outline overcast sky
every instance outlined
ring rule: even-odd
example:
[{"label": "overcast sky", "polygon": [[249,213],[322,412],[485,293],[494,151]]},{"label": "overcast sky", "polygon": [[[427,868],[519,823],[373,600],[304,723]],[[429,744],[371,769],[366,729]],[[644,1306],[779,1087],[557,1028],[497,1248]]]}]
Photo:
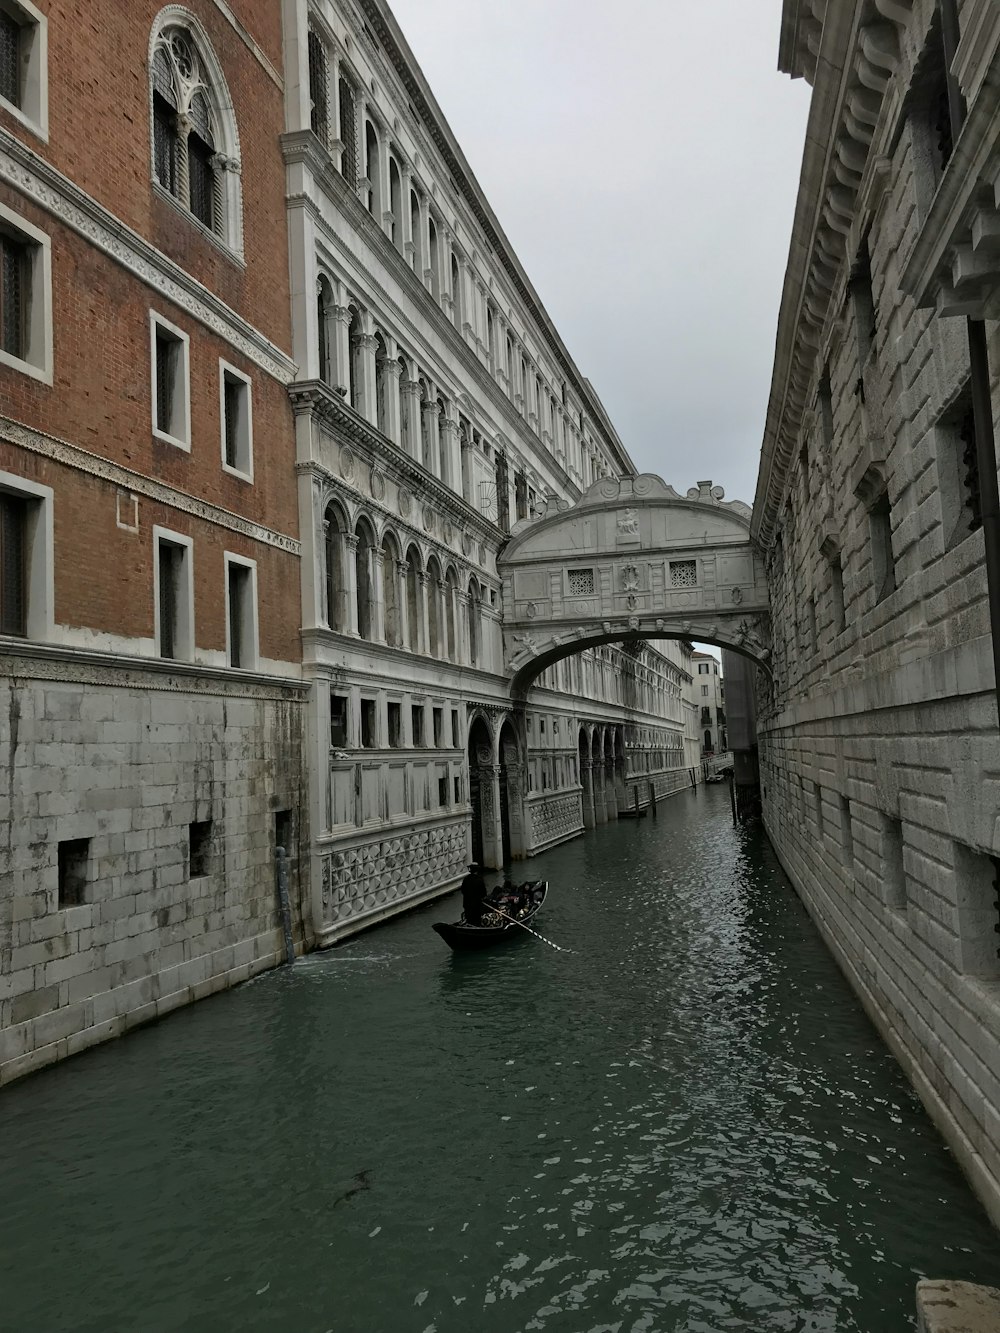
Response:
[{"label": "overcast sky", "polygon": [[704,477],[724,486],[728,498],[753,499],[773,355],[775,328],[804,139],[809,87],[776,71],[781,0],[518,0],[390,0],[394,13],[501,224],[582,374],[589,377],[639,470],[656,472],[682,492]]}]

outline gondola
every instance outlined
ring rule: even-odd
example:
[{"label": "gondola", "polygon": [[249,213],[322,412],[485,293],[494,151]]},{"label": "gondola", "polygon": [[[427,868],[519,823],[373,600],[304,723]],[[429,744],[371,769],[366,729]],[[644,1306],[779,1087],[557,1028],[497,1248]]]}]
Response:
[{"label": "gondola", "polygon": [[[548,881],[541,880],[512,885],[499,886],[487,896],[484,917],[492,923],[475,927],[462,921],[451,923],[434,923],[433,928],[453,950],[472,950],[490,947],[512,937],[526,934],[518,924],[504,919],[498,912],[490,912],[491,903],[500,906],[506,915],[513,917],[521,924],[529,924],[544,903],[548,887]],[[516,895],[516,901],[509,901]]]}]

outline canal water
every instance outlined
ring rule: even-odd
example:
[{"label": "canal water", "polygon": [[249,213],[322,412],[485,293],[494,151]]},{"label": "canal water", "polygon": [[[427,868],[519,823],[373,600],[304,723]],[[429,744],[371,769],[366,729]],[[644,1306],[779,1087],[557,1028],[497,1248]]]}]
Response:
[{"label": "canal water", "polygon": [[453,956],[429,925],[459,912],[457,895],[11,1087],[0,1096],[0,1325],[4,1333],[584,1333],[718,1333],[728,1330],[888,1333],[913,1327],[914,1284],[921,1274],[1000,1283],[997,1239],[929,1121],[841,978],[760,833],[733,830],[726,788],[684,794],[660,806],[658,818],[601,829],[537,859],[527,869],[551,880],[550,901],[537,923],[565,952],[526,935],[495,954]]}]

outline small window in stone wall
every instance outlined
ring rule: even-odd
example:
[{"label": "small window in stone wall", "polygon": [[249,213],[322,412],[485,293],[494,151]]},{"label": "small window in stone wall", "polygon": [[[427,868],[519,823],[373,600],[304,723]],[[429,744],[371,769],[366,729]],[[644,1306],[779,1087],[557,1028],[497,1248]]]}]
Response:
[{"label": "small window in stone wall", "polygon": [[451,743],[453,747],[459,747],[459,715],[457,710],[453,709],[451,712]]},{"label": "small window in stone wall", "polygon": [[447,774],[438,777],[438,803],[440,807],[445,807],[448,805],[449,791],[449,779]]},{"label": "small window in stone wall", "polygon": [[189,826],[189,879],[199,878],[207,875],[210,870],[212,820],[192,822]]},{"label": "small window in stone wall", "polygon": [[361,744],[363,748],[375,748],[377,741],[376,714],[376,700],[364,699],[361,702]]},{"label": "small window in stone wall", "polygon": [[330,693],[330,738],[331,746],[337,748],[347,747],[347,737],[348,701],[346,696]]},{"label": "small window in stone wall", "polygon": [[413,705],[411,709],[412,739],[413,746],[418,747],[422,747],[424,743],[424,707],[421,705]]},{"label": "small window in stone wall", "polygon": [[669,561],[670,579],[670,586],[674,588],[692,588],[697,586],[697,561]]},{"label": "small window in stone wall", "polygon": [[387,720],[388,742],[390,748],[398,748],[401,743],[401,703],[389,701],[387,705]]},{"label": "small window in stone wall", "polygon": [[462,801],[462,780],[460,776],[453,777],[454,805],[459,805]]},{"label": "small window in stone wall", "polygon": [[440,748],[443,742],[443,709],[436,707],[432,709],[433,744],[436,748]]},{"label": "small window in stone wall", "polygon": [[881,858],[882,862],[882,886],[883,898],[885,905],[897,911],[905,910],[907,898],[904,859],[904,841],[901,820],[883,815]]},{"label": "small window in stone wall", "polygon": [[594,571],[591,567],[587,569],[576,569],[568,571],[568,582],[569,596],[593,596],[595,592]]},{"label": "small window in stone wall", "polygon": [[58,907],[63,908],[81,905],[86,901],[86,886],[88,877],[89,839],[74,839],[58,842]]},{"label": "small window in stone wall", "polygon": [[957,901],[957,924],[959,940],[959,968],[967,975],[990,980],[1000,978],[1000,879],[1000,860],[988,854],[980,852],[955,841],[955,897]]}]

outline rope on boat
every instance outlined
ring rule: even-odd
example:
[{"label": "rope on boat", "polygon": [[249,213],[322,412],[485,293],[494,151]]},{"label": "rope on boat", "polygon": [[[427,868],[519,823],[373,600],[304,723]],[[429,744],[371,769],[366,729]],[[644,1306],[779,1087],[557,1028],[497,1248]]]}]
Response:
[{"label": "rope on boat", "polygon": [[510,916],[494,904],[490,904],[490,909],[514,924],[519,926],[558,951],[565,952],[573,952],[561,946],[560,946],[526,925],[514,917]]}]

